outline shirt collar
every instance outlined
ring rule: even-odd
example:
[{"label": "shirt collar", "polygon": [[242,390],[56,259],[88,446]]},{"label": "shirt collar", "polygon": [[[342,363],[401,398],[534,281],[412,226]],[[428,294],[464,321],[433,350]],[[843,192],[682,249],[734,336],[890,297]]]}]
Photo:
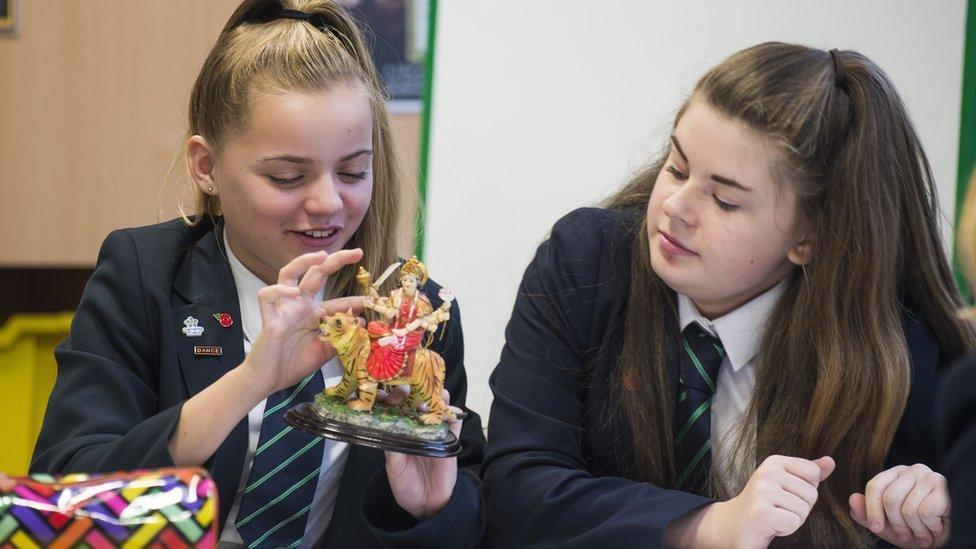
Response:
[{"label": "shirt collar", "polygon": [[[237,291],[242,318],[241,320],[243,333],[246,340],[253,343],[260,334],[262,327],[262,322],[258,297],[258,291],[268,286],[240,262],[227,242],[226,227],[223,232],[223,242]],[[316,297],[316,302],[322,301],[324,294],[324,289]]]},{"label": "shirt collar", "polygon": [[753,359],[758,352],[768,319],[785,289],[787,283],[785,279],[770,289],[734,310],[717,319],[709,320],[702,316],[690,298],[678,293],[678,303],[680,326],[682,331],[692,322],[696,322],[706,330],[720,339],[727,353],[731,367],[736,371]]}]

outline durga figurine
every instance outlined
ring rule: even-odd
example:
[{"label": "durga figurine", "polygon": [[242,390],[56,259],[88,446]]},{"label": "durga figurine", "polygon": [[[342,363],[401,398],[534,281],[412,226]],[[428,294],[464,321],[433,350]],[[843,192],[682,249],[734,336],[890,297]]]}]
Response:
[{"label": "durga figurine", "polygon": [[[375,282],[366,268],[358,267],[357,281],[362,289],[365,308],[378,317],[363,326],[351,310],[323,317],[319,325],[320,337],[334,348],[343,366],[343,378],[316,397],[314,404],[296,407],[286,419],[294,425],[330,438],[427,455],[453,455],[459,448],[459,443],[446,427],[445,419],[456,417],[444,399],[445,364],[442,357],[428,348],[440,325],[449,320],[453,294],[444,288],[437,293],[443,303],[435,309],[421,288],[429,280],[426,266],[414,256],[402,263],[393,263]],[[397,406],[377,402],[380,391],[391,393],[396,386],[409,386],[409,393]],[[379,287],[398,267],[400,285],[386,296],[380,296]],[[411,447],[404,439],[422,440],[421,447]],[[311,407],[318,416],[312,417],[308,412]],[[397,442],[383,441],[392,436]]]}]

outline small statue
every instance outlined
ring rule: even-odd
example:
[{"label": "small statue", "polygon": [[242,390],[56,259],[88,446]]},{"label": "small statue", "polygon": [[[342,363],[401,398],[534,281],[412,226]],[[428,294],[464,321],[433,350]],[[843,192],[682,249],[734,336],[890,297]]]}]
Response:
[{"label": "small statue", "polygon": [[372,411],[380,383],[387,386],[410,385],[410,394],[400,406],[401,412],[411,414],[419,412],[421,422],[428,425],[441,424],[451,413],[443,397],[445,366],[443,358],[423,345],[424,333],[437,331],[439,323],[448,321],[452,297],[449,292],[440,292],[444,305],[434,310],[426,295],[418,288],[428,280],[427,267],[413,256],[400,267],[400,287],[390,292],[389,298],[378,295],[378,287],[397,265],[392,265],[376,283],[372,282],[370,273],[360,266],[357,277],[366,297],[364,306],[386,319],[373,321],[363,328],[351,311],[325,317],[320,324],[321,337],[335,348],[344,367],[344,376],[338,384],[326,389],[325,396],[349,398],[355,390],[358,397],[347,404],[351,410]]}]

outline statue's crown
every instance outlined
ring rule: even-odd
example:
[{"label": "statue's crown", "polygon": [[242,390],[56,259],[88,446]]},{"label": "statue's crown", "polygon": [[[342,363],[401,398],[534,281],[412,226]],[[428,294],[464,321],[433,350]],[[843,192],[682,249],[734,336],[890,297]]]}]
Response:
[{"label": "statue's crown", "polygon": [[403,264],[400,269],[400,275],[401,277],[408,274],[415,276],[418,280],[420,285],[425,284],[428,279],[428,275],[426,266],[414,256],[413,256]]}]

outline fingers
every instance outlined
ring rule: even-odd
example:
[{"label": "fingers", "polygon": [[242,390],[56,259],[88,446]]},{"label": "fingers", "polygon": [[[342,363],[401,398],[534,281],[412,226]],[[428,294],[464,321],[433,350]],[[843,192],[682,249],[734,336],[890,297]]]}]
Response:
[{"label": "fingers", "polygon": [[909,474],[901,474],[892,482],[887,487],[881,497],[886,517],[895,533],[902,542],[908,541],[912,535],[912,530],[902,512],[902,507],[909,493],[916,486],[916,476]]},{"label": "fingers", "polygon": [[384,401],[386,403],[393,406],[396,406],[404,402],[409,395],[410,391],[410,387],[407,385],[397,385],[389,388],[387,396]]},{"label": "fingers", "polygon": [[782,489],[800,498],[807,503],[812,508],[818,498],[818,493],[817,488],[799,477],[792,475],[785,475],[781,483]]},{"label": "fingers", "polygon": [[348,250],[340,250],[328,256],[326,260],[322,263],[322,268],[328,276],[333,274],[345,266],[357,263],[363,258],[363,251],[358,248]]},{"label": "fingers", "polygon": [[856,492],[849,497],[849,503],[851,511],[851,517],[859,524],[866,529],[870,529],[867,518],[865,495]]},{"label": "fingers", "polygon": [[798,515],[794,512],[779,508],[775,508],[770,514],[770,526],[776,531],[776,535],[780,537],[790,535],[797,531],[802,525],[807,517]]},{"label": "fingers", "polygon": [[258,291],[259,308],[261,313],[262,319],[265,323],[277,317],[275,311],[275,304],[279,299],[296,297],[299,293],[299,289],[296,287],[279,284],[265,287]]},{"label": "fingers", "polygon": [[304,296],[310,299],[315,297],[323,288],[328,277],[324,265],[312,265],[301,278],[298,286]]},{"label": "fingers", "polygon": [[887,523],[886,518],[885,507],[882,497],[887,489],[898,477],[901,471],[908,468],[904,466],[896,466],[877,475],[868,482],[865,490],[866,510],[868,523],[868,527],[872,532],[877,533],[881,532]]},{"label": "fingers", "polygon": [[[900,510],[903,517],[917,540],[923,545],[930,545],[934,540],[936,536],[923,520],[920,511],[921,504],[935,489],[935,480],[927,475],[916,481],[914,486],[905,498]],[[927,517],[928,519],[938,518],[941,524],[941,517]]]},{"label": "fingers", "polygon": [[364,304],[364,298],[361,296],[352,296],[327,300],[320,303],[319,308],[323,311],[323,315],[327,316],[341,312],[347,312],[350,308],[356,314],[363,313],[365,309]]},{"label": "fingers", "polygon": [[451,414],[447,415],[446,420],[448,424],[448,429],[458,438],[460,438],[463,417],[466,417],[466,413],[461,409],[455,406],[450,406],[450,394],[448,390],[444,388],[443,393],[443,397]]},{"label": "fingers", "polygon": [[461,430],[463,421],[461,419],[464,414],[462,410],[454,406],[450,406],[449,409],[454,415],[454,417],[448,417],[446,421],[447,421],[449,431],[455,435],[455,437],[460,438]]},{"label": "fingers", "polygon": [[350,250],[341,250],[330,255],[320,264],[311,266],[303,277],[299,285],[306,296],[312,297],[319,293],[323,288],[328,277],[337,272],[343,267],[347,265],[354,264],[361,260],[363,254],[361,249],[356,249]]},{"label": "fingers", "polygon": [[779,490],[773,495],[771,500],[775,507],[792,512],[802,519],[807,516],[816,500],[816,498],[811,502],[793,493],[786,490]]},{"label": "fingers", "polygon": [[777,463],[787,472],[802,479],[814,487],[818,487],[821,477],[821,467],[816,463],[810,460],[799,458],[783,456],[772,456],[770,459],[778,458]]},{"label": "fingers", "polygon": [[279,270],[278,284],[290,286],[297,286],[299,280],[312,266],[321,264],[329,255],[324,251],[299,255]]},{"label": "fingers", "polygon": [[820,482],[826,480],[835,469],[836,465],[835,461],[829,456],[825,456],[813,461],[813,463],[817,464],[820,469]]},{"label": "fingers", "polygon": [[947,537],[948,531],[948,518],[950,514],[950,501],[945,477],[937,474],[936,482],[933,490],[922,502],[919,507],[919,512],[922,521],[934,536],[936,543],[939,543],[943,538]]},{"label": "fingers", "polygon": [[322,251],[300,255],[291,261],[279,270],[278,283],[295,287],[312,267],[319,266],[316,270],[320,270],[325,278],[336,272],[344,266],[356,263],[362,259],[363,251],[357,248],[350,250],[341,250],[332,254]]}]

